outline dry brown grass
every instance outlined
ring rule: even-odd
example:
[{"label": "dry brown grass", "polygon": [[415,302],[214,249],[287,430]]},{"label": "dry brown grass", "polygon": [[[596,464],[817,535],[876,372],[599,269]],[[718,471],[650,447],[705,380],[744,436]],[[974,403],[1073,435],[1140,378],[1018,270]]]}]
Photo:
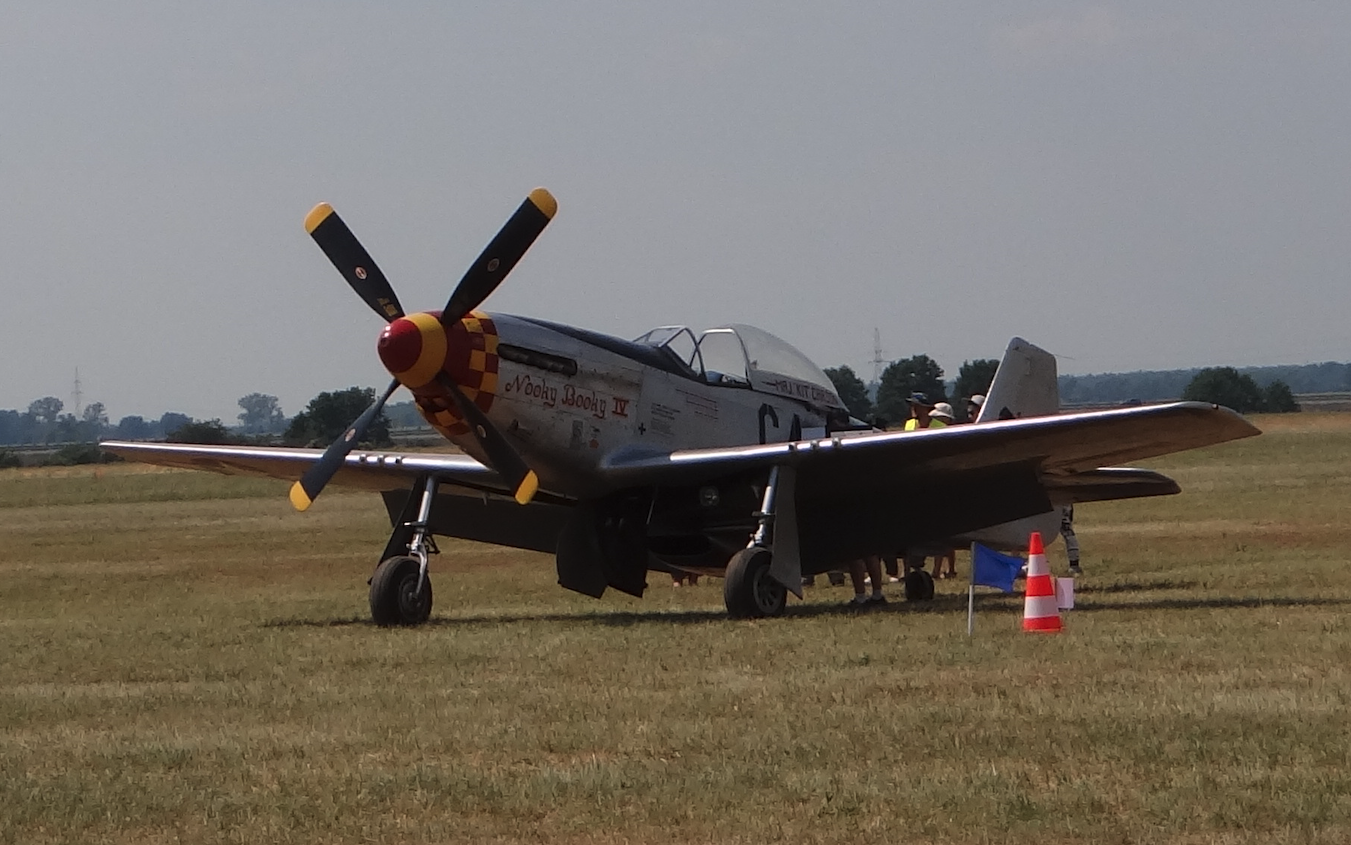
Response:
[{"label": "dry brown grass", "polygon": [[974,639],[965,638],[964,585],[944,582],[932,607],[894,606],[862,616],[840,610],[845,591],[818,587],[783,620],[735,623],[722,618],[719,581],[673,591],[654,573],[647,599],[588,600],[558,589],[547,556],[450,542],[435,567],[437,607],[432,624],[415,631],[376,629],[366,622],[364,582],[388,530],[376,496],[330,492],[306,515],[290,514],[282,484],[126,467],[0,473],[0,842],[326,841],[817,842],[872,840],[946,842],[1351,842],[1351,767],[1347,758],[1351,589],[1344,518],[1351,503],[1351,414],[1259,419],[1267,436],[1150,464],[1176,476],[1188,492],[1176,498],[1084,506],[1077,515],[1087,571],[1061,637],[1021,635],[1016,600],[983,596]]}]

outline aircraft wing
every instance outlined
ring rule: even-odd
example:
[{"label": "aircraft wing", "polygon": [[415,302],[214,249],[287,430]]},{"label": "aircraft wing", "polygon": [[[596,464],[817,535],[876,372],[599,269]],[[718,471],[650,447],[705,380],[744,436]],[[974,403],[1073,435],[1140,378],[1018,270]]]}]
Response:
[{"label": "aircraft wing", "polygon": [[[607,468],[624,486],[693,483],[778,465],[795,466],[801,483],[810,483],[819,490],[863,491],[893,486],[897,479],[980,474],[1003,467],[1024,467],[1034,471],[1043,489],[1083,487],[1084,500],[1115,497],[1101,495],[1113,486],[1145,496],[1177,491],[1143,475],[1105,475],[1097,469],[1260,434],[1258,429],[1230,409],[1204,403],[1180,402],[1169,404],[1000,421],[917,431],[843,435],[811,441],[678,451],[667,454],[619,453]],[[1094,473],[1078,480],[1075,475]]]},{"label": "aircraft wing", "polygon": [[[497,473],[465,454],[451,454],[355,451],[348,456],[332,483],[376,491],[407,490],[419,475],[433,474],[442,480],[442,491],[474,494],[484,492],[509,494],[508,487]],[[266,477],[294,481],[324,454],[322,449],[242,446],[207,446],[203,445],[105,441],[99,447],[129,460],[164,466],[216,472],[221,474]]]},{"label": "aircraft wing", "polygon": [[1259,434],[1256,428],[1229,409],[1201,403],[1176,404],[1007,420],[910,432],[865,433],[798,442],[679,451],[664,455],[636,452],[617,456],[608,466],[614,482],[624,486],[666,485],[681,486],[740,484],[774,466],[793,467],[798,556],[815,572],[870,553],[909,548],[1047,512],[1058,504],[1176,493],[1179,488],[1169,478],[1144,470],[1110,468],[1111,464],[1138,460]]}]

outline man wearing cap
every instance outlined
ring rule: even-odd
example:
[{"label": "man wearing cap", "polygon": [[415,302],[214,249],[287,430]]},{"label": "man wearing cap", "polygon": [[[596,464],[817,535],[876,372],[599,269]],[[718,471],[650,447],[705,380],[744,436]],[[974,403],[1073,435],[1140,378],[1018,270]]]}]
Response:
[{"label": "man wearing cap", "polygon": [[977,394],[970,397],[967,402],[967,418],[968,422],[975,422],[982,408],[986,397],[983,395]]},{"label": "man wearing cap", "polygon": [[[940,419],[935,419],[932,414],[936,406],[930,402],[924,393],[914,392],[907,400],[910,406],[912,417],[905,423],[904,430],[908,431],[944,427],[947,423]],[[949,405],[948,416],[951,419],[951,411]]]}]

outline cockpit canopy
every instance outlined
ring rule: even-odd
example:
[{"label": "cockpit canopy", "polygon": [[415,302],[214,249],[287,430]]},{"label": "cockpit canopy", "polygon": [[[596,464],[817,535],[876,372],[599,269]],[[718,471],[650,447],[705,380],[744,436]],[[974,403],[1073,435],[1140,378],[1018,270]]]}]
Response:
[{"label": "cockpit canopy", "polygon": [[781,339],[763,330],[745,324],[730,324],[705,330],[698,338],[686,326],[667,326],[656,328],[636,338],[635,342],[662,349],[685,368],[692,376],[712,384],[750,389],[831,408],[845,408],[831,381],[810,359]]}]

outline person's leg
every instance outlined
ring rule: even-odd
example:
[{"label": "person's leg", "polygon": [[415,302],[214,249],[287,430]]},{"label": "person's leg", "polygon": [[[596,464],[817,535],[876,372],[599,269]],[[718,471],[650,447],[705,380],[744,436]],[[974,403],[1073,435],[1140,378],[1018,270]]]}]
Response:
[{"label": "person's leg", "polygon": [[865,563],[861,558],[850,562],[849,573],[855,594],[850,604],[856,605],[865,603],[867,599],[867,586],[865,582]]},{"label": "person's leg", "polygon": [[1069,567],[1072,574],[1081,574],[1082,570],[1080,564],[1080,550],[1076,535],[1072,527],[1067,527],[1062,525],[1061,533],[1065,544],[1067,555],[1069,559]]},{"label": "person's leg", "polygon": [[871,601],[878,602],[885,602],[883,591],[882,568],[881,558],[877,555],[869,555],[865,558],[865,562],[872,584],[872,592]]}]

